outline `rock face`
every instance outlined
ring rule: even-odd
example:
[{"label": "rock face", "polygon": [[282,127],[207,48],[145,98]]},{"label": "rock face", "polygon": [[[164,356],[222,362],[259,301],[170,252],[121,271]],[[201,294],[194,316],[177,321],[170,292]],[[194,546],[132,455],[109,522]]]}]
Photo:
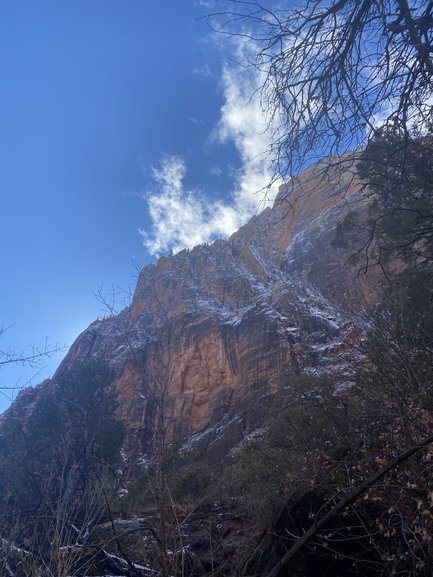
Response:
[{"label": "rock face", "polygon": [[114,368],[116,377],[113,384],[119,403],[119,415],[128,429],[125,452],[131,470],[152,455],[156,435],[164,431],[167,440],[205,451],[210,462],[219,459],[262,425],[275,395],[293,370],[336,373],[342,382],[350,380],[354,348],[360,333],[356,313],[375,298],[372,288],[357,276],[355,267],[344,266],[348,254],[330,247],[336,222],[344,213],[342,190],[345,204],[357,198],[360,184],[349,171],[338,178],[322,163],[310,169],[289,186],[282,187],[274,206],[266,209],[227,240],[184,250],[169,258],[162,257],[141,272],[131,305],[117,316],[95,322],[77,338],[54,378],[72,364],[93,354],[107,358]]}]

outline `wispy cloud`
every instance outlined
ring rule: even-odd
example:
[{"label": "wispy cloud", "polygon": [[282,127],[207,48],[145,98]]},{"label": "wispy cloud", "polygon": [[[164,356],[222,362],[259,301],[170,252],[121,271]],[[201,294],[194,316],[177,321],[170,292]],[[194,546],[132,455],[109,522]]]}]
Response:
[{"label": "wispy cloud", "polygon": [[194,5],[198,7],[213,8],[213,2],[210,0],[196,0],[194,3]]},{"label": "wispy cloud", "polygon": [[226,237],[238,228],[240,222],[238,212],[235,205],[227,206],[218,201],[209,201],[202,192],[196,189],[192,190],[185,188],[184,181],[186,166],[184,160],[177,156],[168,156],[163,159],[158,167],[152,168],[152,174],[156,187],[154,191],[145,194],[152,225],[150,233],[142,229],[138,230],[143,237],[143,242],[150,254],[154,255],[170,249],[176,252],[184,248],[191,248],[196,245],[217,237]]},{"label": "wispy cloud", "polygon": [[[253,68],[244,68],[234,65],[227,65],[222,69],[221,82],[223,93],[223,102],[220,112],[220,118],[209,139],[214,146],[221,146],[229,142],[234,143],[238,153],[240,164],[233,181],[233,188],[225,202],[207,199],[205,190],[186,188],[184,182],[187,168],[183,159],[179,156],[169,156],[163,159],[159,166],[153,168],[151,174],[154,186],[145,195],[152,224],[149,231],[140,230],[144,244],[150,254],[154,255],[171,249],[175,252],[183,248],[191,248],[196,245],[216,238],[227,237],[234,232],[263,207],[263,202],[266,187],[272,178],[269,159],[266,153],[269,144],[266,126],[259,100],[255,95],[260,80]],[[240,53],[246,49],[242,44],[237,47]],[[246,56],[239,53],[239,58]]]},{"label": "wispy cloud", "polygon": [[199,67],[195,67],[192,71],[193,74],[199,76],[206,78],[212,77],[213,74],[211,69],[209,65],[207,64],[202,65],[204,66]]},{"label": "wispy cloud", "polygon": [[235,145],[241,159],[241,168],[238,173],[236,185],[233,196],[239,208],[243,205],[249,208],[253,204],[257,207],[259,201],[263,199],[266,188],[272,179],[268,152],[269,146],[269,134],[257,92],[260,80],[255,69],[251,68],[243,69],[235,65],[223,68],[222,81],[224,92],[224,101],[219,122],[212,136],[221,143],[232,141]]}]

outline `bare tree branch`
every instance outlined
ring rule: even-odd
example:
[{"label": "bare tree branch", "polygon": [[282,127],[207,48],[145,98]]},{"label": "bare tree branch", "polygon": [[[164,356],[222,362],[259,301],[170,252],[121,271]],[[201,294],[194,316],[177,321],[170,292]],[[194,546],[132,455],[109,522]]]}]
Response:
[{"label": "bare tree branch", "polygon": [[339,500],[333,508],[313,525],[310,528],[287,552],[267,575],[267,577],[277,577],[283,569],[285,569],[293,558],[304,546],[310,542],[312,538],[347,507],[353,503],[366,491],[375,484],[383,477],[398,466],[404,462],[410,457],[433,442],[433,435],[430,436],[410,448],[398,456],[388,464],[377,470],[363,482],[350,491],[348,495]]},{"label": "bare tree branch", "polygon": [[433,4],[430,0],[417,2],[382,0],[306,0],[301,8],[265,8],[256,0],[244,1],[232,1],[233,10],[209,16],[210,26],[222,33],[251,37],[257,47],[256,57],[248,63],[259,73],[261,85],[260,93],[264,113],[268,119],[275,173],[284,177],[295,175],[308,163],[318,157],[342,154],[368,141],[381,123],[393,122],[407,135],[413,128],[422,127],[431,122],[433,87]]}]

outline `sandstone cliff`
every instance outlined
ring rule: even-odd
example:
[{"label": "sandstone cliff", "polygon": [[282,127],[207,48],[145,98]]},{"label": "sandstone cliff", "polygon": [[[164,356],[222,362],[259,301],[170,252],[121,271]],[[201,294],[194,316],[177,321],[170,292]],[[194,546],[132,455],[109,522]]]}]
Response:
[{"label": "sandstone cliff", "polygon": [[336,373],[342,382],[349,380],[353,361],[353,348],[361,332],[356,313],[374,298],[371,286],[357,276],[357,269],[345,263],[349,254],[331,247],[336,222],[357,197],[360,184],[349,169],[338,177],[324,162],[309,169],[296,181],[283,187],[272,208],[267,208],[227,240],[184,250],[170,258],[162,257],[141,272],[131,305],[117,316],[94,322],[74,343],[57,374],[80,359],[95,355],[106,357],[115,369],[116,378],[113,383],[119,402],[119,414],[128,429],[126,452],[130,468],[149,456],[157,419],[163,404],[163,424],[168,439],[206,451],[209,460],[220,458],[263,423],[275,392],[284,384],[284,374],[294,370]]},{"label": "sandstone cliff", "polygon": [[90,356],[102,356],[112,364],[116,376],[113,384],[119,404],[119,414],[127,429],[125,460],[131,470],[151,456],[157,422],[162,423],[168,440],[205,451],[209,460],[219,459],[263,424],[275,392],[286,383],[285,375],[294,370],[335,373],[342,383],[349,381],[361,325],[356,314],[375,297],[371,285],[357,275],[357,269],[346,263],[348,253],[331,247],[336,224],[356,197],[361,185],[350,170],[337,176],[324,162],[311,168],[295,181],[283,187],[272,208],[267,208],[227,240],[184,250],[169,258],[162,257],[141,272],[131,305],[118,315],[95,322],[77,338],[53,379],[73,364]]}]

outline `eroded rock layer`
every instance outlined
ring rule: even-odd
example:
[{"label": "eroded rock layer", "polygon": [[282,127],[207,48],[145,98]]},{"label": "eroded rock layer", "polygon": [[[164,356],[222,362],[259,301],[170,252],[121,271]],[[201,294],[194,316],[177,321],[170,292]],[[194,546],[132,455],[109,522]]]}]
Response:
[{"label": "eroded rock layer", "polygon": [[263,424],[275,392],[281,388],[292,370],[336,373],[342,382],[350,380],[354,348],[360,333],[356,313],[374,297],[371,286],[357,276],[356,268],[346,265],[347,252],[330,247],[336,223],[357,195],[359,184],[350,170],[338,178],[322,165],[316,165],[289,186],[283,187],[273,207],[265,210],[227,240],[184,250],[169,258],[162,257],[141,272],[131,305],[118,315],[95,322],[78,337],[58,371],[57,376],[70,365],[93,355],[103,356],[113,365],[116,378],[113,384],[119,403],[119,415],[128,429],[125,453],[131,469],[151,456],[156,429],[162,426],[167,439],[205,451],[210,460],[219,459]]}]

